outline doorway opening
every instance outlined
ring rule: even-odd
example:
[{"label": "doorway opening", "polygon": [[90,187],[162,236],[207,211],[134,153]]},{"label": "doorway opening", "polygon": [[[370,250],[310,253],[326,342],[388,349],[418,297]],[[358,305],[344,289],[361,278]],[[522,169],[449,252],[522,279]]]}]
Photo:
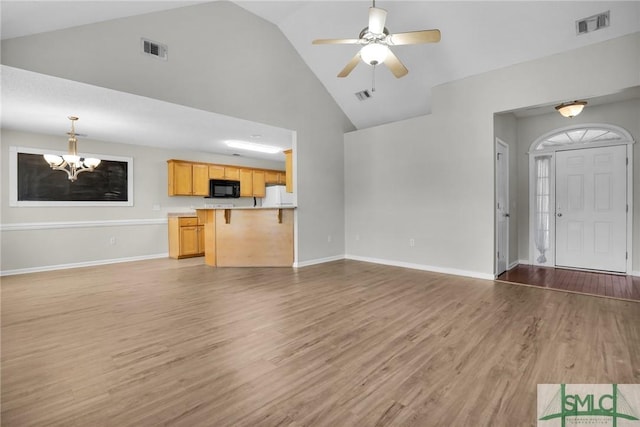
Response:
[{"label": "doorway opening", "polygon": [[509,256],[509,224],[510,216],[509,209],[510,205],[509,200],[509,146],[503,141],[496,137],[495,178],[495,234],[495,266],[494,266],[496,277],[508,270]]},{"label": "doorway opening", "polygon": [[612,125],[596,124],[572,126],[555,130],[540,137],[529,147],[529,233],[530,239],[529,260],[531,266],[557,267],[627,274],[631,272],[632,228],[632,150],[634,141],[626,130]]}]

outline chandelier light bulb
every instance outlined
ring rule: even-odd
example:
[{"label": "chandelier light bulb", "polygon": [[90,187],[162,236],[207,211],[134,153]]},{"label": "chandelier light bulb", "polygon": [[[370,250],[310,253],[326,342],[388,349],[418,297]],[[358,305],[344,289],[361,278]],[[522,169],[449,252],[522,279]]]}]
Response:
[{"label": "chandelier light bulb", "polygon": [[101,160],[96,158],[87,158],[85,159],[84,160],[84,165],[87,167],[92,169],[98,166],[101,162]]},{"label": "chandelier light bulb", "polygon": [[49,162],[50,166],[57,166],[63,163],[64,159],[61,157],[57,155],[49,154],[45,154],[44,157],[48,164]]}]

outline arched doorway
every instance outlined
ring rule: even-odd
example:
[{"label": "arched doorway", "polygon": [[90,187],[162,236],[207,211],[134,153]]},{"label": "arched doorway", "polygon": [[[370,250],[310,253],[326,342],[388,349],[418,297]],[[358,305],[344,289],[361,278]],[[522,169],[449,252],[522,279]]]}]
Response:
[{"label": "arched doorway", "polygon": [[629,132],[619,127],[605,124],[590,124],[565,127],[543,135],[531,144],[529,152],[529,258],[532,265],[630,273],[631,269],[632,165],[632,146],[634,142]]}]

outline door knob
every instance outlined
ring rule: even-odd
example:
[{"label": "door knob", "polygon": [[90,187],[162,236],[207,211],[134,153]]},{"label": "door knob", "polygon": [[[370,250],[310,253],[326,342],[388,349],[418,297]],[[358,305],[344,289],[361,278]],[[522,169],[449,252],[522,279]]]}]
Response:
[{"label": "door knob", "polygon": [[504,216],[504,217],[509,218],[510,216],[510,214],[509,213],[505,213]]},{"label": "door knob", "polygon": [[562,217],[562,213],[557,213],[558,218],[559,217]]}]

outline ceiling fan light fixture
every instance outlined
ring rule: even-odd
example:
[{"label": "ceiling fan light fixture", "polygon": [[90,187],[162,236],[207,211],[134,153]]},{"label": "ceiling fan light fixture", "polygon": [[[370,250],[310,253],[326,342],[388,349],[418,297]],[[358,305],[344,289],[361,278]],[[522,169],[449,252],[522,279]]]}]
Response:
[{"label": "ceiling fan light fixture", "polygon": [[389,50],[386,45],[374,42],[366,45],[361,49],[360,54],[362,60],[369,65],[378,65],[384,62],[388,56]]},{"label": "ceiling fan light fixture", "polygon": [[580,114],[584,108],[587,103],[586,101],[575,101],[568,103],[563,103],[555,107],[555,108],[563,117],[572,118]]}]

